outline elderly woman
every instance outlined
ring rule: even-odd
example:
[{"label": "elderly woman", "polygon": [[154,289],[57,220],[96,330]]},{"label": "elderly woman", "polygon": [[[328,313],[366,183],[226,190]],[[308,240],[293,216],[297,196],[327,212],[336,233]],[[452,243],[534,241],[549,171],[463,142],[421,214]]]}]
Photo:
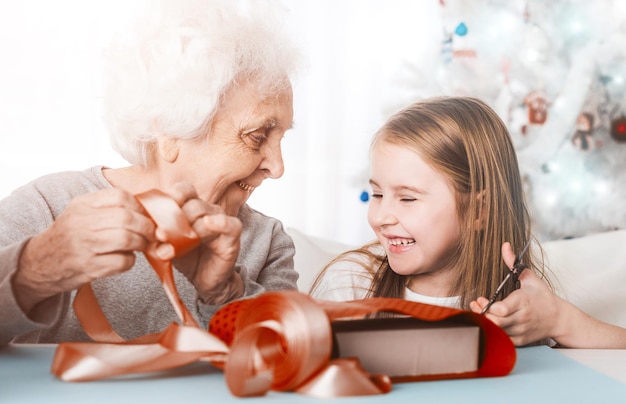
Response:
[{"label": "elderly woman", "polygon": [[[267,178],[279,178],[284,171],[280,143],[293,118],[290,78],[297,55],[279,31],[270,9],[257,9],[259,2],[252,2],[244,11],[229,1],[173,1],[146,16],[131,36],[116,42],[107,52],[108,81],[105,96],[105,116],[114,148],[132,165],[122,168],[93,167],[83,171],[46,175],[16,190],[0,204],[0,346],[12,342],[53,342],[88,339],[70,306],[77,289],[90,281],[100,305],[116,331],[126,339],[160,331],[177,319],[159,281],[142,253],[150,243],[163,239],[134,195],[150,189],[162,189],[177,202],[202,242],[198,248],[174,260],[176,286],[183,302],[203,326],[219,306],[234,299],[256,295],[267,290],[296,289],[297,274],[293,268],[294,245],[279,221],[253,210],[245,203],[253,191]],[[163,242],[157,251],[162,258],[172,259],[174,247]]]}]

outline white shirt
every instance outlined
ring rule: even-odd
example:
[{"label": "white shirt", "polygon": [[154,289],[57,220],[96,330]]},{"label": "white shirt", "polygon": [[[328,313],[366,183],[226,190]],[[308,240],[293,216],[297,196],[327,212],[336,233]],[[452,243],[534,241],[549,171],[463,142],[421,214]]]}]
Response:
[{"label": "white shirt", "polygon": [[[344,301],[361,299],[365,298],[370,287],[376,268],[371,268],[372,264],[368,258],[361,254],[352,253],[327,268],[323,276],[319,281],[316,288],[312,291],[311,296],[318,299],[336,301]],[[404,299],[417,302],[440,306],[456,308],[460,308],[460,296],[444,297],[438,297],[423,295],[415,292],[408,288],[405,288]],[[377,253],[382,252],[381,246],[373,248],[372,252]],[[371,269],[371,273],[367,268]]]}]

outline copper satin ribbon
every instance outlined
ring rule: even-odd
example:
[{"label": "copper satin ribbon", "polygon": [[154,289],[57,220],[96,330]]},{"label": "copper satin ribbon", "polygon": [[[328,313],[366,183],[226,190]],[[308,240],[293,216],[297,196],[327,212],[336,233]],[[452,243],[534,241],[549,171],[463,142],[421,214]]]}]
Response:
[{"label": "copper satin ribbon", "polygon": [[[494,376],[503,376],[512,371],[516,358],[514,345],[504,331],[482,316],[471,312],[409,302],[401,299],[377,298],[348,302],[315,301],[307,295],[295,291],[267,292],[255,298],[241,300],[225,305],[212,317],[208,332],[200,328],[180,299],[175,287],[171,262],[159,259],[155,253],[156,245],[152,245],[144,253],[161,281],[167,296],[182,323],[173,323],[160,333],[150,334],[131,340],[125,340],[115,332],[102,311],[89,283],[79,290],[73,304],[76,315],[85,331],[95,342],[65,342],[59,344],[54,356],[51,372],[64,381],[89,381],[130,374],[152,372],[176,368],[199,360],[206,361],[223,370],[226,383],[232,394],[241,397],[263,395],[269,391],[293,391],[316,397],[331,397],[380,394],[390,392],[392,380],[385,375],[373,375],[364,370],[356,359],[330,359],[332,348],[331,320],[347,317],[357,317],[380,311],[392,311],[431,321],[440,321],[455,318],[478,325],[481,329],[481,359],[479,369],[473,372],[392,379],[399,382],[405,381]],[[154,190],[135,196],[174,247],[177,257],[198,245],[199,241],[177,204],[165,194]]]}]

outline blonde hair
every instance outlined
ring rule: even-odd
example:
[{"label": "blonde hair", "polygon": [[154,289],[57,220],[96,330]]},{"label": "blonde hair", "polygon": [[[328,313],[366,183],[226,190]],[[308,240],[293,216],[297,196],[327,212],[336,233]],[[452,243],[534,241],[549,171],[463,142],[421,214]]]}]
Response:
[{"label": "blonde hair", "polygon": [[291,89],[289,78],[295,70],[299,54],[282,30],[278,4],[272,1],[190,0],[163,0],[159,2],[149,1],[141,17],[126,36],[119,36],[106,50],[105,63],[104,119],[109,131],[113,148],[130,163],[143,166],[149,165],[156,138],[160,135],[190,139],[205,135],[210,121],[219,107],[222,95],[239,80],[248,80],[263,97]]},{"label": "blonde hair", "polygon": [[[495,112],[481,100],[467,97],[438,97],[415,103],[392,116],[375,135],[371,146],[372,150],[382,143],[389,143],[407,148],[415,152],[448,180],[455,192],[457,211],[461,232],[460,239],[452,258],[452,265],[460,270],[450,293],[461,298],[462,307],[467,308],[470,302],[479,296],[491,297],[498,285],[509,270],[501,258],[501,245],[508,241],[518,252],[532,236],[529,215],[526,207],[517,159],[507,128]],[[345,254],[368,254],[373,268],[365,268],[374,275],[368,296],[403,297],[408,277],[394,273],[384,256],[371,257],[371,244]],[[540,246],[536,244],[524,257],[524,263],[545,278],[543,262],[539,265],[532,251]],[[502,298],[514,290],[512,282],[504,287]]]}]

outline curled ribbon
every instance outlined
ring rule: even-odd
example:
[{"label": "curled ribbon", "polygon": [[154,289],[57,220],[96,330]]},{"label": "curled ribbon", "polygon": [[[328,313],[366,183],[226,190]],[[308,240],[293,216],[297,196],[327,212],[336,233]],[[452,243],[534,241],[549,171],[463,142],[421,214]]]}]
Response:
[{"label": "curled ribbon", "polygon": [[[131,340],[125,340],[114,331],[101,309],[90,285],[85,285],[78,291],[73,303],[74,310],[84,330],[94,342],[66,342],[58,344],[50,371],[63,381],[89,381],[136,373],[143,373],[171,369],[201,360],[206,361],[223,370],[226,383],[232,394],[241,397],[265,395],[269,390],[297,392],[317,397],[331,397],[380,394],[390,392],[392,380],[385,375],[372,375],[362,368],[357,360],[349,358],[331,359],[332,345],[331,321],[339,318],[360,316],[381,311],[393,311],[432,321],[458,317],[481,326],[481,365],[477,371],[459,374],[433,375],[392,381],[425,380],[441,378],[499,376],[508,374],[515,364],[515,350],[511,341],[503,331],[484,317],[470,312],[410,302],[400,299],[378,298],[347,302],[333,302],[317,301],[297,291],[268,292],[254,298],[235,301],[224,306],[212,317],[208,332],[199,326],[180,299],[175,287],[171,262],[159,259],[155,252],[156,245],[152,245],[144,253],[163,284],[165,292],[181,323],[173,323],[160,333],[150,334]],[[157,226],[164,231],[177,257],[198,246],[199,241],[177,204],[163,192],[153,190],[136,196]]]}]

